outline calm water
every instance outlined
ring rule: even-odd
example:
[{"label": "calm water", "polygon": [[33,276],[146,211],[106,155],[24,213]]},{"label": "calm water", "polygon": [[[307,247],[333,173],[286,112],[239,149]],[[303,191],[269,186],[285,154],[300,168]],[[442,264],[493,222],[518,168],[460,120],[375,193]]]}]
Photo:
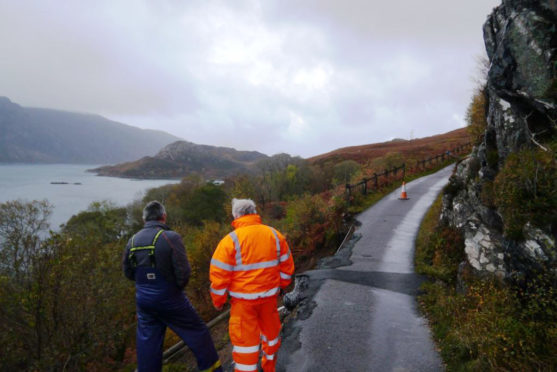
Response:
[{"label": "calm water", "polygon": [[[149,188],[157,187],[170,183],[176,183],[178,180],[136,180],[108,177],[100,177],[85,170],[97,167],[96,165],[78,165],[64,164],[44,165],[0,164],[0,202],[19,199],[30,200],[38,200],[47,199],[54,207],[50,220],[51,229],[57,229],[60,224],[64,223],[73,215],[85,209],[94,201],[109,200],[117,205],[122,206],[142,197]],[[69,184],[51,184],[51,182],[66,182]],[[79,186],[73,183],[81,183]]]}]

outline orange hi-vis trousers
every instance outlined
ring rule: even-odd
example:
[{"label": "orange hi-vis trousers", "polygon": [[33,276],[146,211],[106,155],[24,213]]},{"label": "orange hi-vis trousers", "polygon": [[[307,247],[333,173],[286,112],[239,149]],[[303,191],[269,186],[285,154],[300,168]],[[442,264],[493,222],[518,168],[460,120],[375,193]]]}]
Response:
[{"label": "orange hi-vis trousers", "polygon": [[277,296],[272,297],[254,300],[247,300],[231,299],[231,309],[229,325],[229,329],[230,339],[233,346],[232,354],[235,364],[235,372],[240,371],[257,371],[257,365],[260,353],[260,343],[262,352],[261,366],[265,372],[275,372],[276,354],[280,346],[280,333],[281,325],[279,315],[277,309]]}]

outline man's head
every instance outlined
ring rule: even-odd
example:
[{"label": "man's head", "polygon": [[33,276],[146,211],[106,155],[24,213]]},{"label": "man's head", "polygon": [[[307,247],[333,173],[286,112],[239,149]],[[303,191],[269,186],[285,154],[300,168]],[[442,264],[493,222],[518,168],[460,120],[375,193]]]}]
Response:
[{"label": "man's head", "polygon": [[232,216],[236,219],[245,215],[252,214],[257,214],[255,203],[250,199],[238,199],[232,198]]},{"label": "man's head", "polygon": [[165,208],[160,202],[156,201],[151,201],[144,207],[143,212],[143,219],[145,222],[150,221],[166,221],[166,213]]}]

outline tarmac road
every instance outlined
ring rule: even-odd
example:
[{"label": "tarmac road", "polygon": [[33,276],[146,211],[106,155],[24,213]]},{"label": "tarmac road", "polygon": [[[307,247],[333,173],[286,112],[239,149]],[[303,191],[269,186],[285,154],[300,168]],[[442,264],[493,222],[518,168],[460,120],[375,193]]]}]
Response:
[{"label": "tarmac road", "polygon": [[406,185],[410,200],[398,200],[400,189],[390,194],[356,218],[361,224],[350,243],[320,268],[303,274],[297,278],[305,298],[298,307],[296,318],[285,323],[281,348],[278,355],[277,371],[398,371],[440,371],[444,369],[440,358],[434,347],[426,321],[417,311],[415,298],[419,285],[423,279],[413,271],[414,241],[422,218],[450,176],[453,165],[436,173],[416,180]]}]

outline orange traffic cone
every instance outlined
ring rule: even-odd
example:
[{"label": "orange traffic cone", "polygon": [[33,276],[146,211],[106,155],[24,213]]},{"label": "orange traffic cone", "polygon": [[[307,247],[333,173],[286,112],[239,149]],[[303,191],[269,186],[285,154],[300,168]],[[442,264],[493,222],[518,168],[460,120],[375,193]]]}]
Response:
[{"label": "orange traffic cone", "polygon": [[405,186],[405,182],[403,181],[402,185],[402,189],[401,196],[400,195],[399,200],[406,200],[410,199],[408,198]]}]

